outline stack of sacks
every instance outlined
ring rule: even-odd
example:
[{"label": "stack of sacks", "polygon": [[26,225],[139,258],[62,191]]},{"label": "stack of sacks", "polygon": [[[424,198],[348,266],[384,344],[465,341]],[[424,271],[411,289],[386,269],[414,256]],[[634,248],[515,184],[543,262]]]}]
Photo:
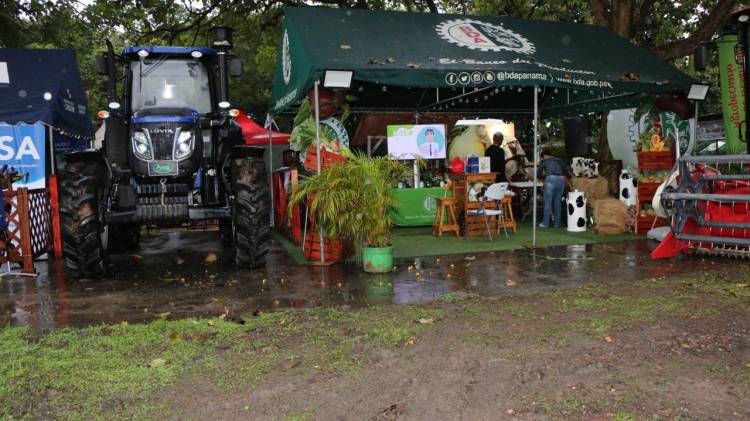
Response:
[{"label": "stack of sacks", "polygon": [[594,230],[597,234],[604,235],[617,235],[627,232],[628,218],[628,206],[617,199],[613,198],[603,198],[592,202],[595,224]]}]

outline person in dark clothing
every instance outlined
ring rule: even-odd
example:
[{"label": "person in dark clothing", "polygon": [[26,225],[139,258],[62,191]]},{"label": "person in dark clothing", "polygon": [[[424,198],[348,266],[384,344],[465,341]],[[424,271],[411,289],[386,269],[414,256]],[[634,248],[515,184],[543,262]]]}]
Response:
[{"label": "person in dark clothing", "polygon": [[554,227],[560,227],[561,223],[561,201],[564,190],[570,176],[568,169],[564,162],[551,154],[549,150],[543,149],[541,153],[542,160],[537,169],[537,178],[544,178],[544,206],[543,221],[538,227],[547,229],[550,225],[550,219],[554,207]]},{"label": "person in dark clothing", "polygon": [[496,182],[503,182],[507,181],[505,174],[505,155],[502,147],[501,147],[504,138],[502,133],[498,132],[493,135],[493,144],[488,147],[485,152],[485,156],[490,157],[490,171],[497,174],[496,177]]}]

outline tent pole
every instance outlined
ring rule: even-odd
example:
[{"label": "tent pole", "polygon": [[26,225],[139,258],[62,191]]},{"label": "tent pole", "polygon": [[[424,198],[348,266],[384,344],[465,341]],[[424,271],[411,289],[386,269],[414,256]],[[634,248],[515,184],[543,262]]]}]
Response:
[{"label": "tent pole", "polygon": [[533,171],[533,196],[532,203],[533,208],[532,243],[532,247],[536,247],[537,241],[537,169],[539,156],[538,155],[538,103],[537,86],[533,86],[534,97],[533,101],[534,109],[533,132],[533,148],[534,152]]},{"label": "tent pole", "polygon": [[[314,96],[315,114],[316,152],[317,175],[321,175],[321,156],[320,133],[320,124],[319,101],[319,87],[320,81],[316,80],[314,84]],[[319,235],[320,257],[320,263],[325,265],[325,253],[323,233],[323,228],[319,225]]]},{"label": "tent pole", "polygon": [[53,137],[54,135],[52,126],[47,125],[48,139],[49,144],[50,162],[51,162],[50,169],[50,175],[54,176],[56,173],[56,167],[54,149]]},{"label": "tent pole", "polygon": [[271,201],[270,224],[271,228],[275,226],[275,212],[273,208],[274,202],[273,175],[273,158],[272,135],[272,128],[273,126],[271,114],[267,114],[266,121],[266,129],[268,130],[269,158],[269,182]]}]

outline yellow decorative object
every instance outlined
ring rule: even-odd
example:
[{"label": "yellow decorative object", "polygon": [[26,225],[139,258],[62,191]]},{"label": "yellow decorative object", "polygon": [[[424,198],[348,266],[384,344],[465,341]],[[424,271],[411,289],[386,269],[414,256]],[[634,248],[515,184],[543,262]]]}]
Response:
[{"label": "yellow decorative object", "polygon": [[665,150],[665,144],[663,140],[658,134],[654,134],[651,138],[651,151],[661,151]]},{"label": "yellow decorative object", "polygon": [[449,149],[449,159],[452,159],[457,156],[463,159],[469,156],[484,156],[486,147],[491,143],[488,133],[485,127],[480,125],[475,126],[469,126],[463,133],[452,140]]}]

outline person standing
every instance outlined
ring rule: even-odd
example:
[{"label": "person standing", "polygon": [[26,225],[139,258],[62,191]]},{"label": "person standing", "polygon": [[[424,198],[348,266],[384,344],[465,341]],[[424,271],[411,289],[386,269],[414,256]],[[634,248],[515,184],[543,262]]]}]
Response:
[{"label": "person standing", "polygon": [[544,228],[550,227],[550,219],[554,207],[554,217],[553,221],[555,227],[561,227],[561,204],[563,192],[570,176],[569,172],[563,161],[553,155],[549,150],[545,148],[540,153],[542,160],[538,168],[536,176],[544,179],[544,203],[543,220],[539,227]]},{"label": "person standing", "polygon": [[502,133],[498,132],[493,135],[492,144],[485,151],[485,156],[490,157],[490,170],[492,173],[496,173],[496,182],[503,182],[507,181],[505,173],[505,154],[502,145],[504,137]]}]

